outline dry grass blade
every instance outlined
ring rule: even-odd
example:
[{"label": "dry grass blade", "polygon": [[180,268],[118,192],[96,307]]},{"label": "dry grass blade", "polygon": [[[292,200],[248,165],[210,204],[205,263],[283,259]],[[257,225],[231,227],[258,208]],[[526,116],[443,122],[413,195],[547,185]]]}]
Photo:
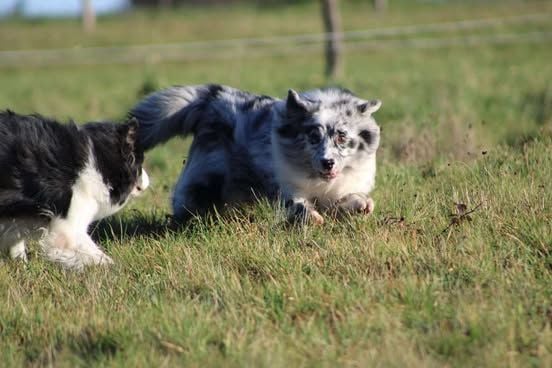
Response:
[{"label": "dry grass blade", "polygon": [[466,221],[470,222],[473,219],[469,216],[481,207],[482,203],[480,203],[472,209],[468,211],[466,205],[462,203],[455,203],[455,206],[457,213],[453,213],[449,215],[450,217],[450,222],[448,226],[440,233],[443,234],[452,227],[460,224]]}]

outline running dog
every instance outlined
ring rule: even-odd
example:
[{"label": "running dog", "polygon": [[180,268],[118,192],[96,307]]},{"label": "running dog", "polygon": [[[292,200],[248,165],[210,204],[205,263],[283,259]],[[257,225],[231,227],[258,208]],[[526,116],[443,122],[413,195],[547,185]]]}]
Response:
[{"label": "running dog", "polygon": [[376,170],[376,154],[380,138],[380,129],[372,115],[381,107],[381,100],[363,100],[346,89],[334,88],[318,89],[302,93],[290,89],[285,100],[253,94],[225,86],[212,85],[177,86],[152,93],[137,104],[129,114],[140,121],[139,135],[141,144],[147,150],[176,136],[193,135],[189,156],[175,187],[172,203],[175,218],[184,221],[193,216],[202,215],[215,208],[219,209],[226,205],[233,205],[263,196],[284,201],[289,221],[323,223],[321,212],[331,209],[346,213],[372,213],[375,204],[369,195],[374,186]]},{"label": "running dog", "polygon": [[147,174],[142,168],[143,150],[137,142],[138,121],[132,119],[124,124],[104,123],[89,123],[79,127],[73,123],[65,124],[37,115],[19,115],[10,111],[0,112],[0,250],[8,250],[13,258],[27,260],[25,241],[32,237],[39,237],[42,250],[47,259],[59,263],[66,268],[79,270],[89,264],[108,264],[113,262],[94,242],[87,233],[90,223],[113,214],[122,208],[129,200],[147,188],[149,181]]}]

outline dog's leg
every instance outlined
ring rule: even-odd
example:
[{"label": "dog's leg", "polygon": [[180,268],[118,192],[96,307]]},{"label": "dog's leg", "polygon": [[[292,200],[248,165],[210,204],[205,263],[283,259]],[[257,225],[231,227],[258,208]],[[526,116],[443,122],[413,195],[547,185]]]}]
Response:
[{"label": "dog's leg", "polygon": [[201,134],[194,138],[188,159],[174,190],[172,203],[175,219],[179,222],[184,222],[195,216],[202,216],[214,210],[223,206],[223,194],[227,179],[229,156],[227,137],[217,133]]},{"label": "dog's leg", "polygon": [[10,256],[13,259],[18,259],[24,261],[22,262],[27,262],[27,257],[26,253],[25,240],[21,239],[9,248]]},{"label": "dog's leg", "polygon": [[100,264],[102,265],[114,263],[93,241],[86,232],[75,228],[70,222],[64,219],[57,218],[52,220],[48,233],[41,241],[42,250],[47,259],[54,262],[59,263],[66,268],[76,270],[81,270],[87,265]]},{"label": "dog's leg", "polygon": [[175,188],[173,200],[173,210],[176,221],[184,222],[195,216],[202,216],[222,206],[222,189],[225,182],[225,175],[218,172],[204,172],[199,175],[193,176],[183,173]]},{"label": "dog's leg", "polygon": [[101,249],[92,239],[86,232],[78,235],[77,240],[79,246],[79,250],[84,254],[86,263],[84,264],[93,264],[108,265],[114,263],[111,257],[107,256]]},{"label": "dog's leg", "polygon": [[71,199],[71,204],[66,217],[58,217],[51,219],[48,229],[48,233],[42,238],[41,243],[43,252],[47,259],[54,262],[59,263],[65,268],[77,270],[81,270],[87,265],[102,265],[114,263],[96,244],[95,244],[87,233],[88,227],[97,215],[99,208],[98,200],[91,196],[85,185],[85,188],[78,187],[73,189],[73,195]]},{"label": "dog's leg", "polygon": [[0,222],[0,252],[8,251],[12,259],[18,259],[26,262],[27,260],[25,242],[25,237],[32,231],[24,220],[13,218],[11,219],[6,219]]},{"label": "dog's leg", "polygon": [[309,223],[320,224],[324,224],[324,218],[320,214],[309,201],[303,198],[293,198],[285,201],[285,206],[287,214],[287,220],[292,223],[297,224],[303,225]]},{"label": "dog's leg", "polygon": [[337,206],[338,211],[342,213],[353,214],[362,213],[369,214],[373,212],[375,207],[375,204],[372,198],[367,195],[359,193],[352,193],[345,196],[338,201]]}]

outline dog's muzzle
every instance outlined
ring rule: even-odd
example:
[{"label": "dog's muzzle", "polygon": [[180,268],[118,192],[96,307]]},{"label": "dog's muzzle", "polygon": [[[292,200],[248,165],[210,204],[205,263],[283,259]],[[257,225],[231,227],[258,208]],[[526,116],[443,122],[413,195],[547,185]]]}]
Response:
[{"label": "dog's muzzle", "polygon": [[143,168],[137,184],[134,189],[132,194],[136,195],[140,195],[149,185],[150,184],[149,177],[147,173]]}]

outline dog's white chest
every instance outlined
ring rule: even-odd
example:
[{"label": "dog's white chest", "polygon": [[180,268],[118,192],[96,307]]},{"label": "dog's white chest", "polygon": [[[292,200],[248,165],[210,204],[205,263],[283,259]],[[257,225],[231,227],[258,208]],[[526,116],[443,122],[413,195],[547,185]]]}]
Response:
[{"label": "dog's white chest", "polygon": [[319,205],[323,207],[327,207],[332,205],[345,196],[352,193],[357,193],[368,194],[373,188],[375,183],[376,165],[376,159],[374,154],[370,159],[366,160],[364,164],[343,172],[336,178],[330,181],[326,181],[322,179],[306,180],[295,183],[299,193],[304,198],[314,201]]}]

